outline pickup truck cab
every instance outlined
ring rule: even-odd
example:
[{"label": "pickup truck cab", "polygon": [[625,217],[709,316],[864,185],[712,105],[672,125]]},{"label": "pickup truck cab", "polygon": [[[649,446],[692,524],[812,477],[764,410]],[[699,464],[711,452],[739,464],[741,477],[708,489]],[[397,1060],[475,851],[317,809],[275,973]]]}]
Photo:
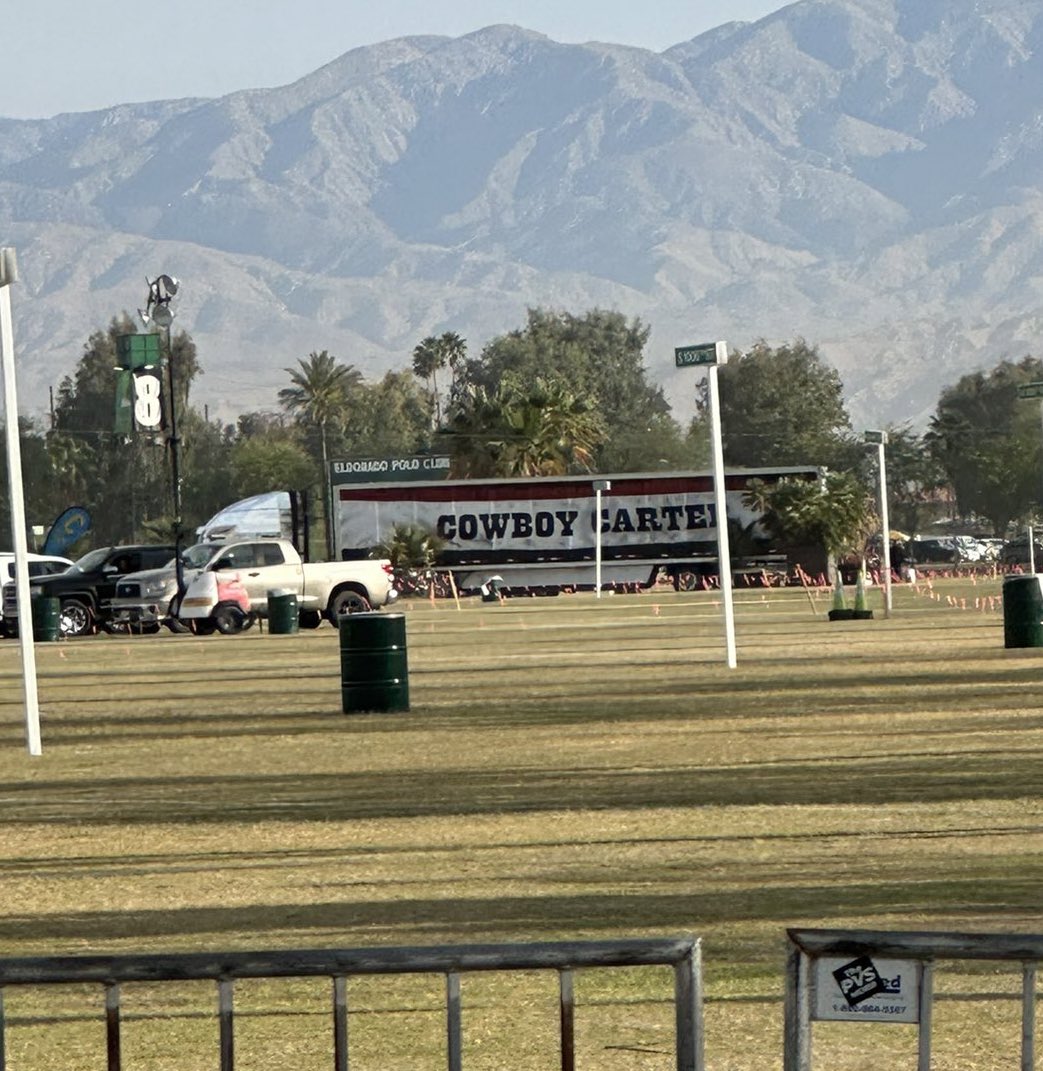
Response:
[{"label": "pickup truck cab", "polygon": [[[157,633],[162,625],[166,625],[174,632],[184,632],[188,629],[177,618],[177,574],[175,560],[173,557],[161,567],[128,574],[118,580],[110,608],[112,622],[134,632]],[[204,569],[226,546],[221,542],[202,542],[183,549],[181,555],[183,580],[187,584]]]},{"label": "pickup truck cab", "polygon": [[30,589],[31,595],[58,598],[61,605],[60,626],[62,635],[73,637],[88,635],[110,624],[110,603],[114,596],[119,578],[125,574],[161,565],[173,558],[175,550],[174,546],[124,545],[97,548],[85,554],[64,571],[55,575],[33,578]]},{"label": "pickup truck cab", "polygon": [[188,549],[182,557],[186,588],[180,607],[176,607],[177,587],[173,562],[166,569],[122,578],[112,607],[116,620],[157,624],[174,616],[198,633],[240,631],[255,617],[267,617],[269,590],[295,593],[302,626],[317,627],[324,618],[335,624],[339,614],[379,608],[398,597],[391,583],[391,566],[389,561],[363,560],[346,562],[304,563],[290,541],[281,539],[252,539],[225,543],[202,543]]}]

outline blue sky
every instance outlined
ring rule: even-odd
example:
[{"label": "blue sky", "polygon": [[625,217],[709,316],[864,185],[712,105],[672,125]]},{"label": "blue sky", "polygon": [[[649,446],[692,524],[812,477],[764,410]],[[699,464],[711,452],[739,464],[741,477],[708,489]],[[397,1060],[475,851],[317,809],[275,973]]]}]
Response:
[{"label": "blue sky", "polygon": [[355,47],[413,33],[459,35],[494,23],[513,23],[565,42],[600,40],[661,50],[728,21],[754,21],[786,5],[782,0],[502,0],[163,0],[149,3],[120,0],[38,0],[35,4],[3,0],[3,77],[0,83],[0,117],[37,118],[143,100],[217,96],[240,89],[269,87],[290,83]]}]

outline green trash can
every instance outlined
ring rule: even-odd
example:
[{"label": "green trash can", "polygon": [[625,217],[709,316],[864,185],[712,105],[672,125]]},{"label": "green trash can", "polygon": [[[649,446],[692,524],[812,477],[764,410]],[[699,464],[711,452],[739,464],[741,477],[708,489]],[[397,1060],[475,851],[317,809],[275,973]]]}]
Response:
[{"label": "green trash can", "polygon": [[1002,592],[1005,648],[1024,648],[1043,647],[1043,574],[1011,575],[1004,578]]},{"label": "green trash can", "polygon": [[54,642],[60,638],[60,601],[57,597],[33,596],[30,598],[33,636],[34,642]]},{"label": "green trash can", "polygon": [[409,695],[405,614],[370,612],[341,615],[338,620],[341,662],[342,704],[344,714],[364,712],[401,712],[409,710]]},{"label": "green trash can", "polygon": [[295,593],[279,589],[267,591],[269,630],[270,634],[296,634],[299,630],[298,598]]}]

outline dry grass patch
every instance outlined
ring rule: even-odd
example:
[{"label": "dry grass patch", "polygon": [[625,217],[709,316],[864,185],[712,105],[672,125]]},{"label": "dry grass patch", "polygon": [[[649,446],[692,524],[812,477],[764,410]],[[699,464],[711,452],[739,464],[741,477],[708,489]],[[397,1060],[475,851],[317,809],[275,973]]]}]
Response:
[{"label": "dry grass patch", "polygon": [[[1043,840],[1038,791],[1043,725],[1041,651],[1004,651],[999,614],[962,609],[901,587],[893,619],[829,625],[801,591],[737,593],[739,668],[725,668],[719,609],[706,594],[585,597],[407,607],[412,710],[402,715],[341,715],[338,638],[330,628],[288,636],[96,638],[38,649],[45,755],[25,756],[15,644],[0,647],[0,731],[8,756],[0,789],[0,936],[7,954],[426,944],[692,934],[704,937],[708,1051],[714,1071],[779,1066],[784,933],[786,926],[1038,931]],[[670,1068],[672,1008],[662,971],[578,979],[580,1042],[589,1067]],[[464,979],[467,1068],[554,1066],[542,1052],[556,1025],[553,984],[542,977]],[[443,1067],[441,980],[353,983],[353,1067]],[[244,1067],[328,1066],[327,995],[320,984],[258,983],[242,990]],[[176,997],[147,987],[135,998],[128,1066],[173,1067],[169,1052],[204,1051],[176,1067],[213,1066],[213,993],[204,987]],[[97,1065],[97,993],[84,1013],[38,994],[14,994],[7,1000],[19,1068],[46,1066],[54,1019],[70,1032],[65,1067]],[[985,1037],[1001,1052],[1007,1012],[976,1013],[976,1030],[946,1029],[945,1042],[967,1066],[1002,1067],[977,1061]],[[949,581],[948,593],[971,604],[999,587]],[[834,1067],[860,1066],[842,1029]],[[881,1042],[898,1060],[909,1046],[900,1030]]]}]

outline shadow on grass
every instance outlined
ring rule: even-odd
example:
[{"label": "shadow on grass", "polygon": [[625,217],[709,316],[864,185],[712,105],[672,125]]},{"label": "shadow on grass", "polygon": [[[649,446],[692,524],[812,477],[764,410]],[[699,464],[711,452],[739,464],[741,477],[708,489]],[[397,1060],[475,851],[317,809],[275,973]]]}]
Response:
[{"label": "shadow on grass", "polygon": [[136,824],[184,821],[201,823],[408,818],[447,815],[507,814],[586,809],[750,805],[888,804],[1036,797],[1040,762],[1036,753],[981,749],[973,752],[900,754],[747,763],[739,767],[676,766],[659,770],[637,770],[625,767],[513,768],[482,770],[459,768],[344,773],[157,777],[119,777],[71,782],[38,780],[5,784],[0,823]]},{"label": "shadow on grass", "polygon": [[859,917],[870,928],[875,917],[928,912],[932,917],[1014,913],[1034,904],[1039,873],[1001,879],[980,877],[904,883],[892,880],[841,888],[827,882],[682,894],[654,892],[573,894],[452,899],[422,898],[351,902],[330,900],[272,905],[252,904],[226,908],[188,908],[135,911],[85,911],[52,915],[13,915],[0,919],[0,941],[64,942],[149,941],[230,935],[248,938],[253,948],[263,947],[264,935],[271,932],[312,931],[319,933],[363,931],[367,945],[393,940],[408,932],[420,941],[428,931],[434,944],[452,932],[455,941],[515,939],[519,936],[578,931],[589,937],[606,932],[632,932],[653,929],[700,935],[710,927],[756,919],[779,922],[780,929],[795,919],[812,917],[828,925],[829,919]]}]

